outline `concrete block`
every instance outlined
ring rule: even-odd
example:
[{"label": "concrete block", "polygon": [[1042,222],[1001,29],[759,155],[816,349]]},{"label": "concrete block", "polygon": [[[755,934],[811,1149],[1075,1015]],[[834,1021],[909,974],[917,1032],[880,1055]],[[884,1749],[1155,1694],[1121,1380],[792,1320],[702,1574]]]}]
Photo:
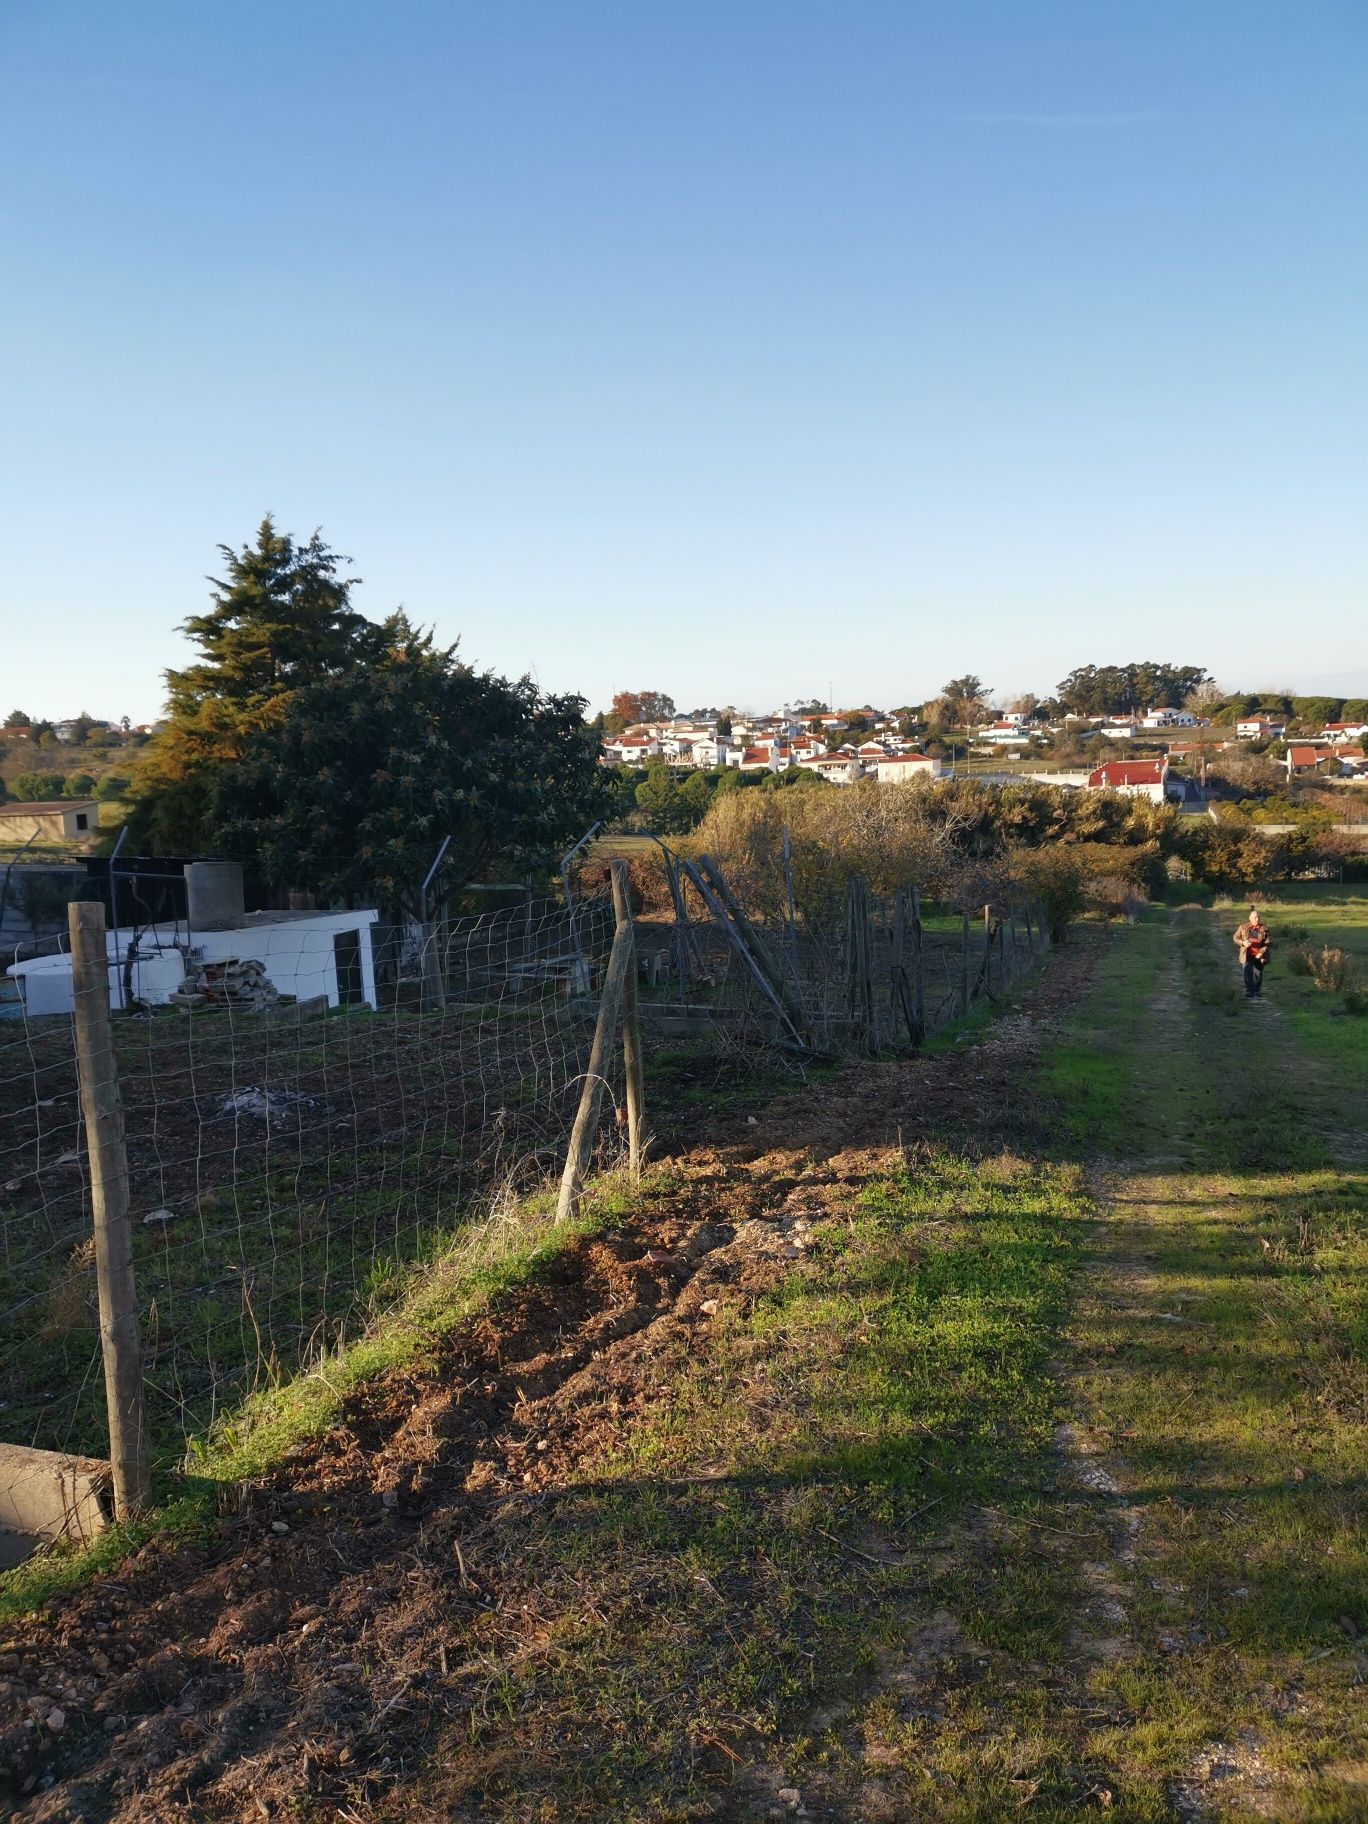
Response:
[{"label": "concrete block", "polygon": [[0,1530],[49,1541],[65,1538],[88,1542],[109,1525],[111,1465],[106,1461],[0,1443]]}]

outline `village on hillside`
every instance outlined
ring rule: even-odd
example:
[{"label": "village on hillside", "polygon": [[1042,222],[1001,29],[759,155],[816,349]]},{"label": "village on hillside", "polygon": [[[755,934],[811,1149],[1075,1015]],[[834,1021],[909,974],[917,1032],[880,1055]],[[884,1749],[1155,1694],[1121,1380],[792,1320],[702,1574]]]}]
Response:
[{"label": "village on hillside", "polygon": [[[1056,719],[1024,708],[987,711],[955,730],[866,704],[856,711],[785,710],[756,716],[709,711],[634,722],[601,740],[601,760],[608,766],[644,767],[659,763],[677,771],[728,769],[773,776],[797,768],[839,786],[872,777],[883,783],[913,783],[961,774],[1015,781],[1030,779],[1067,789],[1111,790],[1160,802],[1200,797],[1205,761],[1232,748],[1265,755],[1285,767],[1289,779],[1304,774],[1368,783],[1368,759],[1362,748],[1368,721],[1328,721],[1302,739],[1288,739],[1289,718],[1255,713],[1223,725],[1183,707],[1154,707],[1134,716],[1064,714]],[[1087,754],[1072,763],[1064,755]],[[1113,753],[1110,743],[1127,744]]]}]

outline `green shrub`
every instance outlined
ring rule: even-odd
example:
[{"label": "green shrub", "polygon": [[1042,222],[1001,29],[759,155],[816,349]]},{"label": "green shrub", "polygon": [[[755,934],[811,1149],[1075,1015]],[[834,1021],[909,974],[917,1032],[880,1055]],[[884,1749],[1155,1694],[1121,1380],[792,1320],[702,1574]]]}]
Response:
[{"label": "green shrub", "polygon": [[64,783],[64,775],[56,771],[30,771],[18,775],[11,784],[16,799],[27,802],[48,801],[58,799],[62,794]]}]

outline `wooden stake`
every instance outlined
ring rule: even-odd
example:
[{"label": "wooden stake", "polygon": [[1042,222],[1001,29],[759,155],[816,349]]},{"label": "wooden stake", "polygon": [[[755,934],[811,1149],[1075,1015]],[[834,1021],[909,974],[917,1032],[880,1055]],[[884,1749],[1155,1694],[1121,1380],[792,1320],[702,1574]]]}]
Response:
[{"label": "wooden stake", "polygon": [[786,982],[782,971],[761,935],[741,908],[723,874],[710,856],[701,855],[697,866],[743,939],[757,966],[766,978],[774,994],[785,1010],[788,1021],[801,1043],[806,1041],[806,1024],[803,1009],[797,991]]},{"label": "wooden stake", "polygon": [[[802,1010],[793,1001],[775,972],[772,958],[765,952],[768,968],[763,965],[758,951],[755,932],[726,887],[720,873],[707,857],[701,857],[698,867],[691,861],[682,862],[682,868],[747,970],[772,1006],[800,1049],[811,1049]],[[707,876],[701,871],[706,866]]]},{"label": "wooden stake", "polygon": [[79,1092],[89,1154],[100,1327],[116,1517],[122,1521],[137,1515],[148,1504],[150,1479],[143,1396],[142,1358],[133,1267],[125,1125],[114,1049],[109,998],[109,965],[104,904],[84,901],[70,904],[69,915]]},{"label": "wooden stake", "polygon": [[969,915],[966,909],[962,912],[960,1005],[961,1017],[967,1017],[970,1006],[970,986],[969,963],[970,929]]},{"label": "wooden stake", "polygon": [[573,1127],[558,1196],[557,1221],[569,1220],[576,1214],[581,1189],[595,1139],[609,1053],[621,1013],[625,981],[633,950],[633,936],[630,926],[618,926],[614,939],[604,980],[588,1066]]},{"label": "wooden stake", "polygon": [[913,1043],[919,1045],[924,1042],[926,1035],[926,1009],[923,929],[921,920],[919,887],[914,885],[911,890],[912,908],[913,968],[913,997],[914,1019]]},{"label": "wooden stake", "polygon": [[631,939],[631,951],[623,987],[623,1040],[629,1136],[630,1168],[634,1179],[639,1179],[646,1144],[643,1054],[638,1006],[637,961],[627,862],[616,857],[610,863],[613,897],[618,930],[626,929]]},{"label": "wooden stake", "polygon": [[981,974],[985,993],[992,997],[992,970],[991,966],[993,935],[990,904],[985,903],[983,908],[984,952]]}]

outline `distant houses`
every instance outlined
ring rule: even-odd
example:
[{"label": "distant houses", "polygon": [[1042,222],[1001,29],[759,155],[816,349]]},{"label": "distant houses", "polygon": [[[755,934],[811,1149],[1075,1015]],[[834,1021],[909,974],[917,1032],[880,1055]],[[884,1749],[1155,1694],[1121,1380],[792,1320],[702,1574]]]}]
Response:
[{"label": "distant houses", "polygon": [[[1168,767],[1247,742],[1274,748],[1290,776],[1320,771],[1350,773],[1349,765],[1328,766],[1325,758],[1350,753],[1368,736],[1368,722],[1329,722],[1322,731],[1295,736],[1287,748],[1289,718],[1262,710],[1219,725],[1186,708],[1157,705],[1130,715],[1064,715],[1054,722],[1026,710],[999,711],[956,738],[957,758],[1001,752],[1014,770],[980,775],[1000,780],[1034,777],[1070,789],[1116,790],[1162,802],[1170,790]],[[729,722],[711,712],[638,725],[602,742],[604,763],[643,766],[660,759],[673,769],[731,769],[774,775],[799,767],[840,785],[871,777],[888,784],[940,779],[944,770],[938,758],[924,752],[904,719],[866,705],[857,712],[734,714]],[[1049,778],[1031,771],[1042,742],[1095,743],[1099,764],[1064,774],[1053,768]],[[1125,744],[1144,756],[1133,761],[1100,760],[1110,743]],[[848,735],[840,747],[828,747],[839,731]],[[1165,740],[1169,734],[1199,738]]]}]

